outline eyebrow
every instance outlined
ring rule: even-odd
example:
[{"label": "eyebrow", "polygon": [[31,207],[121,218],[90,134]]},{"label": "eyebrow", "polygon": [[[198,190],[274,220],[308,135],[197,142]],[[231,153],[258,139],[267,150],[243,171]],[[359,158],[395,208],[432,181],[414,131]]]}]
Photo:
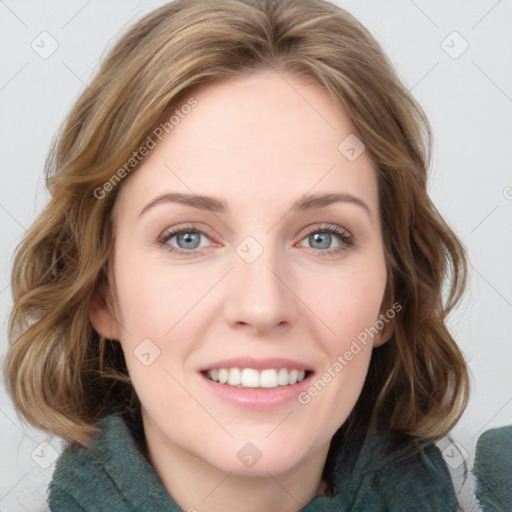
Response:
[{"label": "eyebrow", "polygon": [[[140,212],[139,217],[152,208],[158,205],[166,203],[179,203],[199,209],[219,213],[223,213],[227,211],[228,207],[226,202],[220,199],[205,195],[201,195],[180,193],[166,193],[157,197],[145,206]],[[329,193],[323,194],[304,195],[292,204],[291,211],[307,211],[322,208],[338,202],[347,203],[351,203],[360,206],[371,217],[371,211],[367,204],[359,198],[351,194],[345,193]]]}]

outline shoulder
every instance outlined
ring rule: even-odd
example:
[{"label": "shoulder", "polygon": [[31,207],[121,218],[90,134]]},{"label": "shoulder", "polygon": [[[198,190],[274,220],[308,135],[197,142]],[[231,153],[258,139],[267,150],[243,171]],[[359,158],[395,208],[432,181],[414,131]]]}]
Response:
[{"label": "shoulder", "polygon": [[[355,510],[365,510],[422,511],[451,512],[456,509],[457,501],[449,470],[439,450],[433,443],[426,441],[412,445],[407,448],[392,448],[390,439],[384,434],[371,433],[365,438],[349,476],[345,475],[343,486],[352,488],[354,502],[359,506]],[[341,466],[338,471],[344,471]]]},{"label": "shoulder", "polygon": [[112,479],[109,474],[108,463],[111,442],[115,436],[120,440],[123,436],[121,419],[108,417],[101,421],[90,448],[70,446],[63,451],[58,460],[48,488],[48,503],[51,510],[56,511],[67,510],[71,511],[94,510],[127,510],[123,507],[123,501]]},{"label": "shoulder", "polygon": [[136,435],[120,416],[108,416],[99,423],[97,431],[92,440],[90,448],[68,448],[61,455],[57,463],[49,488],[48,503],[52,511],[81,511],[94,512],[106,510],[110,512],[128,512],[138,510],[149,512],[164,510],[175,511],[180,510],[161,483],[145,456]]},{"label": "shoulder", "polygon": [[436,511],[452,511],[456,509],[457,501],[450,473],[439,449],[433,444],[425,443],[422,447],[418,447],[408,453],[389,456],[387,464],[379,469],[376,476],[376,480],[381,493],[385,496],[388,503],[397,507],[389,506],[393,510],[399,510],[399,506],[407,503],[414,504],[415,509],[425,511],[429,510]]}]

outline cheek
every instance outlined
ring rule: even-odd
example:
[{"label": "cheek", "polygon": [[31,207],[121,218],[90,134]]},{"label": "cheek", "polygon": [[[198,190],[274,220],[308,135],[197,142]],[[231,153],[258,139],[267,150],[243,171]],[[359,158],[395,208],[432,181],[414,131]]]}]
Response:
[{"label": "cheek", "polygon": [[187,386],[183,378],[182,367],[194,345],[189,342],[191,333],[190,323],[195,311],[191,309],[191,304],[197,300],[198,288],[177,277],[176,272],[166,273],[156,267],[131,265],[129,272],[123,274],[120,266],[116,289],[119,297],[120,319],[123,325],[121,332],[121,342],[130,377],[143,406],[155,415],[164,407],[178,408],[183,416],[197,414],[194,403],[180,384]]},{"label": "cheek", "polygon": [[[116,293],[119,305],[118,318],[121,324],[121,343],[130,375],[143,404],[172,402],[176,399],[183,400],[183,409],[193,405],[172,376],[183,382],[183,367],[189,355],[196,347],[194,340],[201,338],[201,334],[209,322],[208,312],[201,310],[201,299],[211,286],[212,274],[207,269],[202,272],[185,272],[182,268],[172,269],[164,266],[148,265],[140,258],[120,259],[116,272]],[[199,317],[203,318],[204,322],[198,322]]]},{"label": "cheek", "polygon": [[[309,297],[315,305],[314,311],[321,320],[315,337],[320,341],[327,357],[321,372],[314,379],[310,386],[299,398],[299,402],[307,407],[316,407],[317,418],[324,418],[326,422],[330,422],[333,432],[349,414],[358,399],[365,380],[372,351],[373,339],[377,333],[375,326],[378,319],[386,281],[384,266],[377,264],[367,271],[340,272],[335,279],[315,279],[316,286],[311,282],[307,288],[310,292]],[[323,293],[318,292],[323,289]]]},{"label": "cheek", "polygon": [[352,274],[342,274],[335,279],[326,279],[323,293],[318,292],[320,283],[316,281],[314,296],[316,307],[315,311],[319,312],[318,316],[323,319],[332,334],[330,343],[333,349],[343,349],[347,342],[355,338],[360,334],[373,327],[378,319],[386,282],[385,271],[380,271],[376,269]]},{"label": "cheek", "polygon": [[126,338],[134,337],[134,341],[141,337],[155,337],[162,340],[166,335],[187,313],[195,303],[199,300],[211,278],[203,280],[201,275],[186,272],[182,270],[147,264],[136,258],[130,262],[121,262],[117,269],[116,292],[120,304],[119,319],[125,329]]}]

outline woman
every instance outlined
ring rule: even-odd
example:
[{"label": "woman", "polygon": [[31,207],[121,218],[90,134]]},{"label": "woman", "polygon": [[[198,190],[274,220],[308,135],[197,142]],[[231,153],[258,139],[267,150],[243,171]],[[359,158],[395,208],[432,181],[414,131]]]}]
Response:
[{"label": "woman", "polygon": [[[135,24],[111,50],[94,79],[72,109],[48,161],[48,185],[53,197],[18,248],[13,273],[14,304],[6,369],[7,382],[17,409],[36,427],[59,435],[69,442],[55,469],[48,502],[52,510],[285,510],[454,510],[456,499],[446,466],[433,443],[448,433],[463,412],[469,395],[466,362],[444,323],[463,291],[467,267],[462,245],[437,212],[426,192],[431,133],[424,113],[400,82],[375,39],[350,14],[323,0],[241,0],[221,1],[179,0],[161,7]],[[441,290],[445,281],[450,293],[443,304]]]}]

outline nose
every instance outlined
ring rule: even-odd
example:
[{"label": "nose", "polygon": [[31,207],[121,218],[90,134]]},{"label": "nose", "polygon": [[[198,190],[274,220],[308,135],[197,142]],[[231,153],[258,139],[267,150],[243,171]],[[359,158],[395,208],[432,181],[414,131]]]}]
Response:
[{"label": "nose", "polygon": [[231,327],[239,330],[244,329],[257,336],[271,336],[275,333],[281,334],[287,328],[294,324],[298,316],[298,299],[294,292],[293,276],[283,254],[278,254],[276,250],[264,249],[262,254],[252,262],[247,261],[235,254],[234,267],[227,278],[224,311],[225,318]]}]

